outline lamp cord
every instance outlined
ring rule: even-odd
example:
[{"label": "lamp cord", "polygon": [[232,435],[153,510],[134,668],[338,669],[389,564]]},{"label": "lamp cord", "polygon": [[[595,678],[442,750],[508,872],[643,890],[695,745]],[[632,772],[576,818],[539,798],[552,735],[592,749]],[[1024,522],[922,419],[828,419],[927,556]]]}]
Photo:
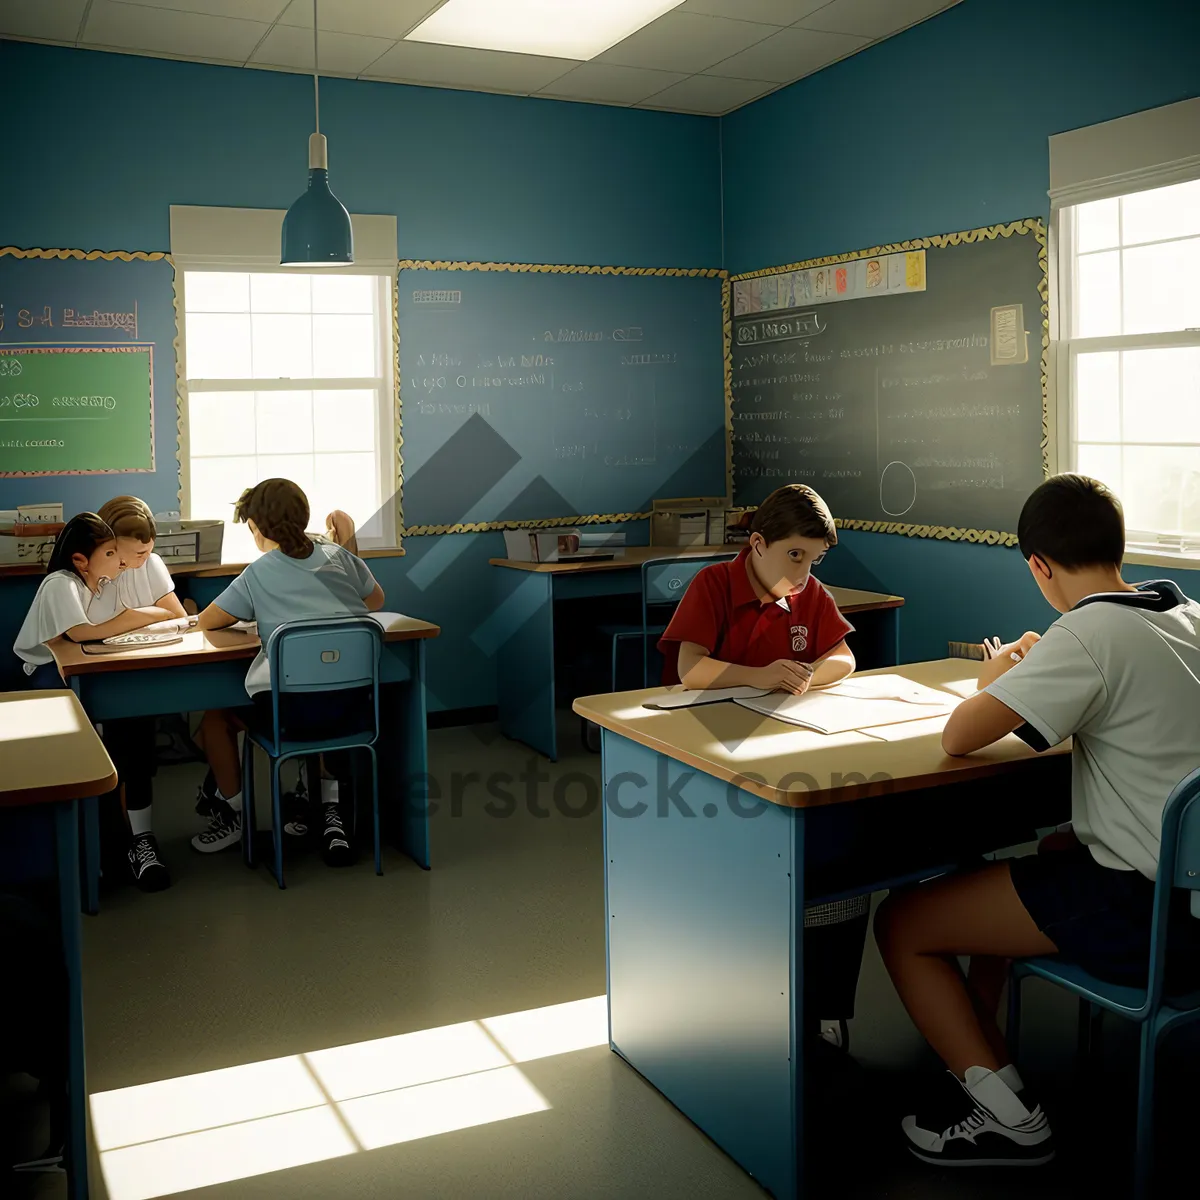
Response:
[{"label": "lamp cord", "polygon": [[314,16],[314,89],[316,134],[320,132],[319,113],[318,50],[318,0],[313,0]]}]

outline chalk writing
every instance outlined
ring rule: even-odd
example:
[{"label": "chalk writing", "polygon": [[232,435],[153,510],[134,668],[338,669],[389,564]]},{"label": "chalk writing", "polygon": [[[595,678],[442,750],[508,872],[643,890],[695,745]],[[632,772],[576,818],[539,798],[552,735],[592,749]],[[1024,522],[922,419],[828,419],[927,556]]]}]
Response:
[{"label": "chalk writing", "polygon": [[637,366],[671,364],[678,362],[677,353],[654,353],[630,355],[622,355],[620,363],[624,366]]},{"label": "chalk writing", "polygon": [[654,465],[657,461],[654,456],[623,456],[615,457],[605,456],[604,461],[604,466],[623,467]]},{"label": "chalk writing", "polygon": [[989,344],[989,338],[984,335],[972,335],[948,339],[935,339],[899,344],[899,349],[902,354],[906,353],[911,354],[929,352],[942,352],[957,349],[987,348]]},{"label": "chalk writing", "polygon": [[39,396],[31,394],[16,393],[11,395],[0,396],[0,408],[11,407],[17,409],[39,407],[40,401]]},{"label": "chalk writing", "polygon": [[1008,417],[1020,415],[1021,409],[1020,404],[965,404],[885,414],[889,421],[902,421],[915,420],[922,421],[952,419],[974,419],[982,417]]},{"label": "chalk writing", "polygon": [[434,402],[423,400],[420,402],[420,413],[429,414],[471,415],[478,414],[485,416],[490,415],[490,403],[456,403]]},{"label": "chalk writing", "polygon": [[960,385],[967,382],[977,382],[987,380],[990,375],[986,369],[971,370],[965,366],[960,372],[936,373],[921,376],[903,377],[883,377],[880,382],[881,388],[886,389],[898,387],[937,386],[947,384]]},{"label": "chalk writing", "polygon": [[22,329],[28,329],[36,325],[53,327],[51,307],[47,304],[42,311],[42,315],[35,317],[29,309],[21,309],[18,313],[18,327]]},{"label": "chalk writing", "polygon": [[17,377],[21,375],[23,370],[23,366],[19,358],[8,356],[0,356],[0,377]]},{"label": "chalk writing", "polygon": [[748,357],[739,365],[744,369],[750,369],[765,365],[787,365],[795,363],[797,359],[796,351],[790,352],[766,352]]},{"label": "chalk writing", "polygon": [[560,328],[557,332],[551,331],[544,331],[543,340],[550,342],[596,342],[605,340],[606,334],[602,331],[575,330]]},{"label": "chalk writing", "polygon": [[424,289],[413,291],[412,296],[413,304],[433,304],[437,303],[460,304],[462,295],[461,290],[437,290]]},{"label": "chalk writing", "polygon": [[90,313],[79,312],[72,309],[63,309],[61,322],[64,327],[118,329],[136,340],[138,329],[138,317],[136,301],[133,312],[102,312],[94,310]]},{"label": "chalk writing", "polygon": [[736,339],[739,345],[747,345],[812,337],[824,332],[827,327],[815,310],[784,318],[763,318],[745,321],[738,325]]},{"label": "chalk writing", "polygon": [[111,411],[115,409],[116,405],[115,398],[111,396],[63,396],[53,398],[51,402],[52,407],[97,408],[102,408]]},{"label": "chalk writing", "polygon": [[960,458],[918,457],[912,465],[917,468],[928,468],[966,470],[997,470],[1002,469],[1003,465],[1001,461],[993,456],[974,458]]}]

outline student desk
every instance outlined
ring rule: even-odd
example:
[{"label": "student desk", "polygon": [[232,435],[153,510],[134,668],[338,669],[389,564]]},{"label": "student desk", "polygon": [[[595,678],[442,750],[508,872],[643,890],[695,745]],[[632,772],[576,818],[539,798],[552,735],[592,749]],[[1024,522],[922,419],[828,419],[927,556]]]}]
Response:
[{"label": "student desk", "polygon": [[[688,710],[654,711],[641,707],[655,690],[579,698],[573,709],[602,728],[607,966],[610,1046],[779,1200],[790,1200],[804,1192],[804,904],[858,895],[917,880],[984,852],[1033,839],[1033,830],[1069,819],[1069,756],[1064,746],[1039,757],[1014,736],[967,758],[949,758],[939,747],[944,716],[834,736],[805,731],[727,702]],[[903,678],[966,695],[974,690],[974,664],[945,660],[893,668]]]},{"label": "student desk", "polygon": [[[49,644],[62,677],[75,693],[92,721],[246,706],[250,702],[244,686],[247,669],[261,646],[256,634],[228,631],[190,631],[177,643],[107,655],[86,655],[79,645],[58,639]],[[379,784],[381,795],[397,798],[402,805],[401,846],[422,868],[430,868],[428,815],[425,677],[425,639],[439,635],[439,626],[407,616],[385,632],[381,664]],[[94,911],[94,897],[89,896],[89,911]]]},{"label": "student desk", "polygon": [[86,1139],[87,1104],[81,969],[79,844],[77,804],[80,799],[103,794],[117,785],[116,770],[74,693],[62,689],[0,693],[0,736],[4,749],[4,770],[0,774],[0,807],[53,805],[61,931],[68,986],[68,1123],[66,1155],[68,1194],[73,1200],[84,1200],[88,1194]]},{"label": "student desk", "polygon": [[[524,742],[553,761],[557,760],[555,675],[555,603],[564,600],[641,593],[641,564],[650,559],[729,555],[741,551],[742,545],[690,547],[626,547],[622,555],[603,562],[541,563],[499,558],[489,559],[490,565],[503,568],[495,618],[502,634],[497,652],[499,714],[501,730],[507,737]],[[831,586],[830,590],[843,614],[878,612],[882,624],[872,667],[899,661],[899,611],[904,598]]]}]

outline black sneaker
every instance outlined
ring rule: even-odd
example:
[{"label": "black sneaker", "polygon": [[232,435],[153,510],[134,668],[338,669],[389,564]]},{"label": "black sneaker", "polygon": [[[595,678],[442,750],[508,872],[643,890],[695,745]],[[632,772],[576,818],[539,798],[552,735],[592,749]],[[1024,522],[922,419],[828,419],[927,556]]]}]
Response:
[{"label": "black sneaker", "polygon": [[[969,1068],[967,1085],[950,1075],[957,1087],[948,1110],[943,1103],[941,1113],[931,1109],[919,1115],[907,1115],[901,1124],[910,1152],[924,1161],[940,1166],[1038,1166],[1053,1160],[1055,1151],[1051,1129],[1040,1105],[1026,1106],[1033,1101],[1025,1092],[1014,1094],[991,1072]],[[1003,1108],[1003,1119],[992,1108]]]},{"label": "black sneaker", "polygon": [[282,799],[283,825],[284,833],[292,838],[303,839],[309,835],[312,816],[308,794],[305,785],[303,772],[300,773],[294,791],[284,793]]},{"label": "black sneaker", "polygon": [[127,850],[126,857],[136,885],[144,892],[157,892],[170,888],[171,882],[169,873],[159,854],[158,845],[153,833],[146,833],[133,838]]},{"label": "black sneaker", "polygon": [[210,768],[198,790],[197,801],[194,809],[198,815],[207,818],[211,818],[215,815],[218,796],[218,789],[213,772]]},{"label": "black sneaker", "polygon": [[214,853],[240,842],[242,835],[242,814],[240,810],[235,810],[218,796],[213,798],[213,814],[207,829],[196,835],[190,840],[194,849],[202,853]]},{"label": "black sneaker", "polygon": [[344,826],[340,804],[322,804],[322,852],[326,865],[333,867],[349,866],[354,860],[354,850]]}]

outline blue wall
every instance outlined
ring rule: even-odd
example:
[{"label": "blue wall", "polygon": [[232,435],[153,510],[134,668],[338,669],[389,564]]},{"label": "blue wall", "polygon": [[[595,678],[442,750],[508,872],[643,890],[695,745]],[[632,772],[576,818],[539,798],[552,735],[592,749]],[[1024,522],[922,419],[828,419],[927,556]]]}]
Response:
[{"label": "blue wall", "polygon": [[[736,273],[902,240],[1048,214],[1048,135],[1200,95],[1200,5],[1170,0],[1017,0],[999,7],[991,0],[965,0],[954,9],[723,119],[726,266]],[[903,655],[910,660],[943,656],[947,641],[1044,628],[1053,618],[1016,551],[848,531],[824,570],[827,581],[903,594],[908,602],[901,621]],[[1133,580],[1171,574],[1192,594],[1200,594],[1200,573],[1130,567]]]},{"label": "blue wall", "polygon": [[[328,137],[335,191],[355,212],[396,214],[399,257],[678,267],[721,265],[719,126],[715,120],[608,107],[332,79],[322,82],[322,128]],[[0,42],[0,112],[23,115],[19,186],[0,187],[0,245],[167,251],[170,204],[286,208],[303,187],[312,117],[311,81],[301,76]],[[407,558],[375,561],[391,606],[440,622],[445,635],[430,647],[431,707],[450,708],[492,704],[495,699],[494,668],[470,637],[489,611],[495,582],[487,558],[504,554],[500,534],[408,539]],[[28,586],[0,585],[0,687],[11,666],[8,651]],[[166,474],[147,490],[176,492],[175,469],[167,458]],[[110,483],[100,482],[94,504],[108,498]],[[0,508],[12,496],[0,480]]]}]

